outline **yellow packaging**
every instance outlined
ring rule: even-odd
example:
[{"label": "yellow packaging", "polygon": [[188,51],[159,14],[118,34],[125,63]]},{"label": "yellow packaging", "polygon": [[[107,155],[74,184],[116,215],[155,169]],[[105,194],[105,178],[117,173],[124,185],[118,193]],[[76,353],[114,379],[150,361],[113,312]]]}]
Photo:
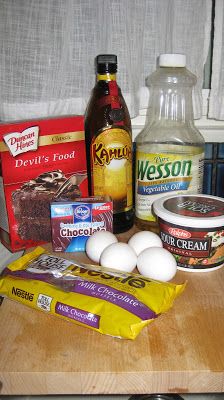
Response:
[{"label": "yellow packaging", "polygon": [[107,270],[99,266],[82,264],[77,264],[73,261],[51,255],[43,248],[37,247],[34,251],[11,263],[3,272],[0,278],[0,295],[13,299],[35,309],[44,311],[67,320],[92,329],[101,333],[121,338],[135,339],[143,327],[147,325],[162,313],[172,307],[174,299],[184,290],[185,284],[179,285],[150,280],[144,276],[112,270]]}]

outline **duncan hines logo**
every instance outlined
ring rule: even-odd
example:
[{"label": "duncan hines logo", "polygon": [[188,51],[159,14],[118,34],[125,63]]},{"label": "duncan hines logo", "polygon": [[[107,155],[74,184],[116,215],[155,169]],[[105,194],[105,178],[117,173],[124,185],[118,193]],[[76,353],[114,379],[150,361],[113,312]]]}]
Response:
[{"label": "duncan hines logo", "polygon": [[187,239],[191,237],[191,233],[185,230],[179,228],[175,228],[172,227],[168,228],[168,230],[169,234],[177,238],[180,238]]},{"label": "duncan hines logo", "polygon": [[30,127],[21,132],[15,132],[4,135],[3,139],[13,157],[25,152],[37,150],[38,146],[39,128],[38,126],[33,126],[35,127]]}]

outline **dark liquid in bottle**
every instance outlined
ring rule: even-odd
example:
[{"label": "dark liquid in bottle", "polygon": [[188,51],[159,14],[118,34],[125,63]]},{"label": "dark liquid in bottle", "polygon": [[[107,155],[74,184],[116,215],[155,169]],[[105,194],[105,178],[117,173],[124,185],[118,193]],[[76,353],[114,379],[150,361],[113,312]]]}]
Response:
[{"label": "dark liquid in bottle", "polygon": [[[114,148],[110,149],[110,139],[112,146],[118,135],[124,136],[130,143],[128,147],[132,147],[131,136],[131,123],[128,110],[120,89],[117,85],[113,74],[107,74],[107,80],[104,75],[98,77],[98,81],[93,90],[86,113],[85,120],[85,134],[86,146],[87,164],[89,183],[89,193],[92,195],[103,195],[98,191],[98,186],[94,182],[96,172],[93,161],[94,155],[94,150],[98,158],[98,165],[102,161],[106,166],[111,163],[107,159],[107,151],[103,149],[106,142],[105,148],[109,148],[108,154],[113,162],[112,157],[121,159],[125,162],[129,162],[129,172],[132,159],[132,149],[122,157],[122,149]],[[114,207],[113,221],[114,227],[114,233],[118,233],[126,231],[132,227],[134,218],[134,214],[132,206],[132,179],[130,171],[129,174],[129,187],[122,189],[122,185],[119,179],[122,173],[117,175],[116,181],[116,170],[108,169],[107,175],[111,174],[113,184],[113,188],[109,190],[105,186],[105,195],[112,196]],[[119,190],[124,194],[119,195]],[[102,148],[102,151],[96,151]],[[116,156],[110,156],[116,153]],[[95,142],[95,148],[93,145]]]}]

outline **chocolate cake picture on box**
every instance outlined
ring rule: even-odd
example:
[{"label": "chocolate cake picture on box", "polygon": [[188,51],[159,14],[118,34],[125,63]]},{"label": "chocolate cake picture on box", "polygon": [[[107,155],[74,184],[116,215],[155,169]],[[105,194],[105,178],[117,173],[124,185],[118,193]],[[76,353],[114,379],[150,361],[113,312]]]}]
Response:
[{"label": "chocolate cake picture on box", "polygon": [[59,201],[74,200],[81,197],[82,193],[79,186],[86,178],[87,174],[73,174],[67,179],[61,170],[55,170],[53,171],[45,172],[33,179],[24,183],[20,189],[16,189],[12,194],[12,203],[14,214],[18,224],[18,235],[24,240],[47,241],[51,241],[50,203],[53,201]]},{"label": "chocolate cake picture on box", "polygon": [[88,196],[88,184],[86,162],[84,126],[84,116],[68,116],[63,117],[6,123],[0,124],[0,157],[2,169],[0,177],[0,186],[1,190],[0,203],[1,208],[0,217],[0,241],[11,251],[16,251],[40,245],[51,240],[50,203],[54,201],[72,201],[78,198]]}]

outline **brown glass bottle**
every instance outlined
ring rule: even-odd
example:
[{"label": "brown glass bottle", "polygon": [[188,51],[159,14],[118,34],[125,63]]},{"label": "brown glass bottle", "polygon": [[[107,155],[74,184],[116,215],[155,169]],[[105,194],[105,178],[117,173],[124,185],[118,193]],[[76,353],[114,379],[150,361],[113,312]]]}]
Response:
[{"label": "brown glass bottle", "polygon": [[113,219],[114,233],[124,232],[132,227],[134,218],[133,205],[132,180],[132,146],[131,123],[129,113],[124,99],[116,81],[117,63],[117,59],[116,55],[100,55],[96,57],[97,80],[88,104],[85,116],[85,134],[87,161],[88,176],[89,180],[89,194],[96,195],[110,196],[113,201]]}]

